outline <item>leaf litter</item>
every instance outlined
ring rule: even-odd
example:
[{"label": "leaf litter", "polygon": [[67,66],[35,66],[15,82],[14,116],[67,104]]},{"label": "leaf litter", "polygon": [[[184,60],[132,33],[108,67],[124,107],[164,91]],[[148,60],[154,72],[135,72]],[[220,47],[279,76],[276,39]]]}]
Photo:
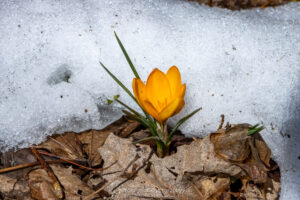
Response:
[{"label": "leaf litter", "polygon": [[240,200],[249,199],[278,199],[280,191],[280,171],[278,166],[271,158],[271,151],[259,133],[248,136],[251,125],[247,124],[227,125],[223,128],[224,119],[216,132],[210,134],[203,138],[187,138],[177,131],[172,139],[169,156],[160,159],[154,152],[156,142],[148,141],[140,145],[133,142],[149,137],[151,133],[137,122],[124,116],[102,130],[90,130],[78,134],[71,132],[51,136],[42,144],[25,149],[21,149],[15,152],[11,151],[1,154],[0,175],[1,180],[0,191],[0,199],[135,199],[223,199],[227,200],[234,199]]}]

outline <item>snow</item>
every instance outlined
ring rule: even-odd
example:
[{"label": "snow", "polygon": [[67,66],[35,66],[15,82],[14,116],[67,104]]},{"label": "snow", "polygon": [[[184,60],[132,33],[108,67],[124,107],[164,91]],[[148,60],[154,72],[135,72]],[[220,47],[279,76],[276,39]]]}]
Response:
[{"label": "snow", "polygon": [[130,105],[135,106],[131,100],[113,81],[99,65],[99,59],[130,88],[133,77],[113,35],[113,31],[117,32],[133,60],[144,81],[155,66],[165,71],[172,65],[177,65],[182,73],[183,81],[187,83],[186,106],[180,114],[170,121],[170,125],[199,106],[204,108],[180,129],[186,134],[202,136],[217,129],[221,114],[225,114],[226,120],[232,123],[263,123],[266,128],[261,133],[272,150],[274,159],[278,162],[281,168],[283,186],[281,196],[282,200],[300,199],[300,161],[299,157],[300,125],[300,48],[300,3],[292,3],[277,8],[257,9],[237,11],[202,6],[196,3],[172,0],[141,1],[127,0],[53,1],[49,0],[15,1],[1,0],[0,6],[0,146],[2,151],[15,147],[24,147],[41,142],[48,135],[70,131],[78,132],[89,129],[99,129],[120,117],[120,106],[116,104],[105,106],[106,100],[116,94],[121,94],[121,99]]}]

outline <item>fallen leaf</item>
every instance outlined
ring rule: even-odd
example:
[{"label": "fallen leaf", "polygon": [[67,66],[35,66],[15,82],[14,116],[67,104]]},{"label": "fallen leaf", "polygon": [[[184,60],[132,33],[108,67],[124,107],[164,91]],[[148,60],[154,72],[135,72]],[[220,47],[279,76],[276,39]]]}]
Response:
[{"label": "fallen leaf", "polygon": [[48,175],[46,171],[43,169],[38,169],[29,173],[29,179],[28,181],[31,193],[31,196],[35,199],[41,200],[52,199],[58,199],[54,191],[55,191],[52,180],[51,179]]},{"label": "fallen leaf", "polygon": [[18,165],[32,162],[36,161],[36,159],[31,152],[31,150],[27,148],[25,149],[23,149],[16,151],[11,150],[6,152],[2,154],[1,155],[0,159],[2,164],[4,168],[10,167]]},{"label": "fallen leaf", "polygon": [[103,145],[107,137],[111,132],[112,131],[94,130],[91,130],[80,133],[78,136],[78,138],[81,142],[82,143],[84,152],[88,155],[88,159],[90,166],[94,167],[100,165],[102,161],[101,157],[97,150],[100,147]]},{"label": "fallen leaf", "polygon": [[120,119],[114,122],[103,129],[101,130],[91,130],[80,133],[78,136],[79,139],[83,145],[83,149],[86,154],[88,155],[88,159],[90,166],[94,167],[100,165],[102,161],[101,157],[98,152],[97,149],[103,145],[107,137],[110,133],[113,133],[121,137],[127,137],[135,130],[140,126],[141,126],[139,122],[131,120],[129,120],[124,116],[123,115]]},{"label": "fallen leaf", "polygon": [[218,133],[215,133],[211,134],[211,141],[214,145],[214,149],[216,153],[217,154],[223,158],[232,161],[242,162],[243,161],[249,156],[250,152],[250,146],[247,139],[248,139],[247,135],[249,126],[248,124],[239,124],[241,125],[236,125],[225,130],[218,130],[222,132]]},{"label": "fallen leaf", "polygon": [[80,141],[77,137],[77,134],[72,132],[67,132],[62,135],[55,135],[48,137],[47,141],[38,146],[38,148],[41,148],[46,149],[52,153],[56,155],[67,159],[74,160],[81,160],[79,161],[85,160],[81,142]]},{"label": "fallen leaf", "polygon": [[254,137],[254,144],[256,148],[258,153],[261,160],[262,161],[263,161],[266,166],[270,167],[270,165],[271,151],[263,139],[260,134],[256,134],[252,137]]},{"label": "fallen leaf", "polygon": [[[62,185],[64,189],[65,199],[81,199],[82,197],[92,193],[95,192],[79,179],[80,178],[73,174],[72,173],[72,167],[66,168],[61,165],[50,165],[55,174]],[[44,169],[38,169],[29,173],[29,184],[31,192],[32,197],[36,199],[57,199],[54,188],[53,183]]]},{"label": "fallen leaf", "polygon": [[[138,171],[136,177],[127,181],[125,177],[118,177],[120,171],[124,169],[129,162],[138,154],[139,158],[135,163],[138,169],[151,151],[149,145],[141,145],[135,146],[130,139],[123,139],[110,133],[103,146],[98,149],[104,161],[104,167],[109,165],[117,159],[117,164],[106,170],[103,176],[108,182],[113,181],[106,189],[111,193],[113,198],[118,199],[139,199],[143,197],[152,198],[156,198],[187,199],[202,199],[199,193],[199,189],[207,199],[214,197],[224,197],[224,191],[229,188],[230,182],[229,175],[238,175],[243,174],[241,168],[229,162],[222,159],[215,155],[213,145],[209,140],[209,136],[195,141],[188,145],[182,145],[177,148],[177,152],[164,158],[159,158],[154,154],[151,158],[146,166],[142,170]],[[220,174],[225,174],[225,176],[216,176],[216,178],[212,178],[211,174]],[[132,165],[128,170],[130,174],[133,170]]]},{"label": "fallen leaf", "polygon": [[125,138],[127,137],[139,127],[142,125],[138,122],[134,120],[129,119],[125,116],[122,116],[120,119],[114,122],[103,129],[103,131],[107,131],[112,132],[116,135]]},{"label": "fallen leaf", "polygon": [[27,181],[22,179],[22,180],[15,178],[11,178],[7,174],[3,175],[0,175],[1,184],[0,185],[0,194],[2,195],[3,199],[25,199],[23,200],[31,199],[30,190]]},{"label": "fallen leaf", "polygon": [[263,166],[255,161],[251,162],[247,162],[246,164],[242,163],[237,163],[237,165],[244,169],[250,177],[250,181],[251,180],[255,183],[266,183],[267,179],[267,172],[264,166]]},{"label": "fallen leaf", "polygon": [[[2,167],[5,168],[12,167],[29,163],[37,161],[36,160],[36,159],[28,148],[24,149],[21,149],[15,152],[16,151],[11,150],[2,154],[0,159],[2,164],[3,164]],[[28,172],[32,169],[29,168],[22,168],[24,169],[15,170],[5,174],[9,176],[9,177],[18,179],[18,180],[22,179],[26,177]]]}]

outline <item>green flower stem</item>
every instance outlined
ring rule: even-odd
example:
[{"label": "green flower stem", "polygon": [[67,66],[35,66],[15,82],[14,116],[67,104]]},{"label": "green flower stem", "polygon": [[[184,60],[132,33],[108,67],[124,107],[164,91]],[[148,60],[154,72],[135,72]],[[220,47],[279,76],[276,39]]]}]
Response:
[{"label": "green flower stem", "polygon": [[157,128],[156,127],[156,132],[159,138],[159,141],[157,141],[157,153],[159,157],[164,157],[164,156],[169,154],[169,145],[167,145],[168,134],[167,127],[167,122],[161,123],[156,122]]},{"label": "green flower stem", "polygon": [[148,138],[141,139],[137,141],[133,142],[133,144],[143,143],[150,140],[158,140],[160,139],[156,136],[152,136],[150,137],[146,137]]},{"label": "green flower stem", "polygon": [[165,154],[165,146],[163,142],[159,141],[156,140],[157,148],[157,154],[159,158],[163,158]]}]

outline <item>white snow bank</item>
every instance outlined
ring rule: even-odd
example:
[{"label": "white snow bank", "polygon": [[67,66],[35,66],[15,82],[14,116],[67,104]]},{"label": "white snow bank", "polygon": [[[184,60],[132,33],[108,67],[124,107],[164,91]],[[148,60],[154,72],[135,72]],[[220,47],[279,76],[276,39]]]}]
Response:
[{"label": "white snow bank", "polygon": [[217,129],[221,114],[225,114],[227,119],[232,123],[248,122],[253,124],[259,122],[263,123],[266,128],[262,133],[273,152],[274,157],[281,166],[283,185],[281,199],[288,200],[300,199],[300,163],[299,157],[300,123],[300,35],[300,3],[292,3],[281,7],[238,11],[233,12],[228,10],[203,6],[191,2],[161,0],[149,1],[118,0],[60,1],[16,1],[2,0],[0,4],[0,143],[2,151],[14,147],[23,147],[40,142],[53,132],[80,131],[92,128],[101,128],[120,116],[119,105],[105,106],[106,98],[121,93],[121,99],[129,104],[134,105],[130,98],[121,90],[99,65],[99,59],[130,88],[133,76],[114,38],[113,31],[116,30],[132,58],[144,81],[153,68],[158,67],[165,71],[172,65],[177,65],[182,73],[183,81],[187,83],[186,105],[183,111],[171,123],[202,105],[202,110],[181,128],[185,134],[203,135]]}]

